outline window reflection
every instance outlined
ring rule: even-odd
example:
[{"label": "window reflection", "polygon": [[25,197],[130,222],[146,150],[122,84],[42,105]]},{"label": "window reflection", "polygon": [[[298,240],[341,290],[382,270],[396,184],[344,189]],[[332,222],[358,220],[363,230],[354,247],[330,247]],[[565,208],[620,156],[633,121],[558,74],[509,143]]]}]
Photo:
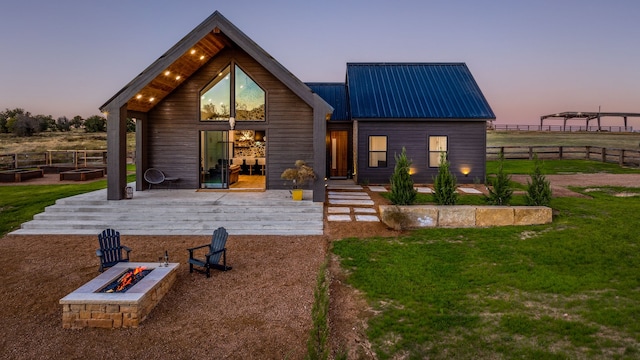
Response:
[{"label": "window reflection", "polygon": [[[234,64],[226,67],[201,93],[200,106],[201,116],[201,120],[205,121],[210,120],[218,120],[227,121],[233,115],[237,121],[265,121],[265,91],[254,81],[239,67]],[[233,93],[231,88],[233,83],[235,83]],[[235,111],[232,114],[231,110],[233,107]]]},{"label": "window reflection", "polygon": [[236,119],[239,120],[265,120],[265,92],[248,76],[237,66],[235,68],[235,97]]},{"label": "window reflection", "polygon": [[227,66],[202,92],[200,104],[201,112],[201,120],[228,120],[230,116],[230,86],[231,82],[230,75],[230,66]]}]

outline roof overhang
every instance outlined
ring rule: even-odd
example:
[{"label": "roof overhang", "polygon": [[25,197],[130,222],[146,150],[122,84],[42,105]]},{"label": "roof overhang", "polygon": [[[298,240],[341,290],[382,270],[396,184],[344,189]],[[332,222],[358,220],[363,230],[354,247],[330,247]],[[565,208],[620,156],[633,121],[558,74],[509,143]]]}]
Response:
[{"label": "roof overhang", "polygon": [[[223,16],[220,12],[216,11],[129,83],[99,108],[103,112],[118,109],[126,104],[129,111],[140,112],[147,112],[184,82],[193,74],[221,51],[229,47],[236,47],[241,49],[251,56],[311,107],[317,105],[316,99],[317,95],[301,81],[291,73]],[[334,109],[327,103],[321,99],[324,109],[330,113]]]}]

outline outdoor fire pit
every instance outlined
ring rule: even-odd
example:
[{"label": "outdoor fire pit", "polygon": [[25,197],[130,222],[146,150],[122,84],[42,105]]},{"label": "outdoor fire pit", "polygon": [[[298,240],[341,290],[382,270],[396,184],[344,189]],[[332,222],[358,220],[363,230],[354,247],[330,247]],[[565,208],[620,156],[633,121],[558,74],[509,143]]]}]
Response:
[{"label": "outdoor fire pit", "polygon": [[[147,316],[169,290],[176,279],[179,263],[170,263],[166,266],[156,263],[135,263],[123,262],[117,264],[60,300],[63,307],[62,323],[64,328],[75,329],[90,327],[106,328],[137,327]],[[130,279],[130,283],[123,285],[122,279]]]}]

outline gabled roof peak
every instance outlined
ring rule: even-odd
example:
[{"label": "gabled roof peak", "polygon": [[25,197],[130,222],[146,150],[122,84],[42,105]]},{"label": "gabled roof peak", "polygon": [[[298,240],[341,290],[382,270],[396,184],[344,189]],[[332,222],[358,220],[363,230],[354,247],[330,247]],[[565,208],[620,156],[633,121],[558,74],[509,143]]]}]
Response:
[{"label": "gabled roof peak", "polygon": [[312,107],[315,101],[315,97],[312,91],[244,33],[222,15],[218,10],[207,18],[142,72],[104,104],[100,107],[101,111],[119,108],[126,103],[129,110],[147,112],[201,67],[225,48],[232,47],[239,47],[264,67],[304,101]]}]

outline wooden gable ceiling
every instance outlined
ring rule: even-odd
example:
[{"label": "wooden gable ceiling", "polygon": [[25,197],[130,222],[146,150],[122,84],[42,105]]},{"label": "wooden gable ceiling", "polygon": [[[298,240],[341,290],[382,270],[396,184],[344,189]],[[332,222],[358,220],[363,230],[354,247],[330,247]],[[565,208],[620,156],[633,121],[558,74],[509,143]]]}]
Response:
[{"label": "wooden gable ceiling", "polygon": [[232,45],[231,40],[216,28],[205,36],[170,65],[151,81],[127,102],[128,110],[134,111],[147,112],[152,109],[155,105],[168,95],[200,68],[223,49]]}]

